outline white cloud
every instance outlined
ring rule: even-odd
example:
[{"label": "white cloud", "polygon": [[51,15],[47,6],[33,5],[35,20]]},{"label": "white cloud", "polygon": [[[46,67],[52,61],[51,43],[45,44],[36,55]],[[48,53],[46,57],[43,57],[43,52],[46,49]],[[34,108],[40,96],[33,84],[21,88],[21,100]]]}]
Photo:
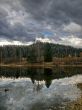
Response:
[{"label": "white cloud", "polygon": [[26,18],[27,20],[29,16],[29,14],[28,16],[25,12],[21,11],[17,12],[13,10],[14,11],[10,12],[8,17],[7,18],[7,19],[11,26],[13,26],[18,23],[23,24],[21,25],[25,25]]},{"label": "white cloud", "polygon": [[68,45],[79,48],[79,47],[82,48],[82,39],[77,37],[77,36],[70,35],[72,36],[62,37],[60,42],[59,40],[59,43],[64,45]]},{"label": "white cloud", "polygon": [[57,42],[53,39],[47,38],[48,37],[44,38],[38,37],[34,40],[37,42],[38,41],[45,43],[47,42],[48,43],[55,43]]},{"label": "white cloud", "polygon": [[13,40],[0,39],[0,46],[9,45],[28,45],[26,46],[33,44],[33,42],[29,41],[31,42],[24,42]]},{"label": "white cloud", "polygon": [[[60,40],[51,39],[49,38],[45,38],[37,37],[35,40],[36,43],[37,41],[45,43],[47,42],[48,43],[59,44],[63,45],[67,45],[72,46],[78,48],[82,48],[82,39],[77,37],[78,36],[74,36],[73,35],[69,36],[60,38]],[[0,39],[0,46],[7,45],[31,45],[35,42],[32,41],[28,42],[24,42],[15,40],[12,40]]]},{"label": "white cloud", "polygon": [[40,37],[36,38],[36,41],[39,41],[44,43],[48,42],[49,43],[59,44],[63,45],[67,45],[78,48],[82,48],[82,39],[77,37],[78,36],[74,36],[72,35],[70,36],[60,37],[60,40],[58,40],[47,38],[42,38]]},{"label": "white cloud", "polygon": [[[0,7],[3,10],[7,13],[7,16],[5,16],[5,18],[2,18],[2,19],[6,19],[11,26],[14,26],[16,24],[19,23],[23,25],[25,24],[25,19],[29,18],[30,15],[26,13],[22,6],[21,5],[19,1],[14,1],[14,2],[13,1],[10,1],[10,3],[13,3],[11,5],[7,3],[4,3],[4,5],[3,4],[0,4]],[[16,6],[16,8],[18,8],[18,9],[15,9],[15,6]],[[18,6],[18,7],[17,7]]]},{"label": "white cloud", "polygon": [[77,32],[81,32],[82,31],[82,27],[80,25],[73,22],[69,23],[71,24],[65,25],[64,24],[64,29],[62,30],[69,32],[74,32],[72,33]]},{"label": "white cloud", "polygon": [[10,9],[8,13],[7,20],[11,26],[13,26],[18,23],[22,24],[23,26],[24,24],[25,18],[28,16],[22,11],[18,11],[18,12],[14,10],[12,10]]}]

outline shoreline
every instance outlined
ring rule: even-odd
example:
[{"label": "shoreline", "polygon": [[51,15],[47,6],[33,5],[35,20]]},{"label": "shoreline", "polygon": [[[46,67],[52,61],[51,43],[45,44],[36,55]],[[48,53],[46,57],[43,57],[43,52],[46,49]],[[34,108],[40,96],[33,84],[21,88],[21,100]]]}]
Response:
[{"label": "shoreline", "polygon": [[34,67],[38,68],[36,67],[46,68],[59,67],[82,67],[82,65],[62,65],[60,64],[56,65],[48,63],[42,64],[38,63],[40,64],[36,63],[38,64],[35,63],[33,64],[0,64],[0,67],[10,67],[14,68],[19,67]]}]

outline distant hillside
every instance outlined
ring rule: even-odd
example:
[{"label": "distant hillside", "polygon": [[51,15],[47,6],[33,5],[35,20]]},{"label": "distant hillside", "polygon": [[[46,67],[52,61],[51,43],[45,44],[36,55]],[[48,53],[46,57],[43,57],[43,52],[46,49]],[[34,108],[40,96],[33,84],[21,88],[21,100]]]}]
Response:
[{"label": "distant hillside", "polygon": [[1,59],[4,60],[8,60],[10,59],[16,61],[14,60],[18,61],[16,60],[22,60],[20,59],[25,58],[30,62],[34,62],[42,60],[47,61],[47,62],[52,60],[53,57],[65,57],[72,56],[70,57],[74,56],[78,56],[79,57],[81,51],[82,53],[82,49],[74,48],[70,46],[61,45],[57,44],[47,43],[37,42],[33,44],[28,46],[20,45],[22,46],[11,45],[7,45],[6,47],[6,45],[2,47],[0,47],[0,61]]}]

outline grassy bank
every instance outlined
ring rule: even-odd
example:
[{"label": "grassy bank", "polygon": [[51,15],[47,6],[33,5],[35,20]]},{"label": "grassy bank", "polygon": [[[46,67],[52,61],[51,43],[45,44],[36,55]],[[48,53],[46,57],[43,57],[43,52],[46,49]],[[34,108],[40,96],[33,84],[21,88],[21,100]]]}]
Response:
[{"label": "grassy bank", "polygon": [[68,64],[66,65],[62,65],[60,64],[56,65],[51,62],[47,63],[47,62],[43,63],[22,63],[14,64],[16,63],[4,64],[5,63],[0,64],[0,67],[42,67],[46,68],[57,67],[82,67],[82,65],[72,65]]}]

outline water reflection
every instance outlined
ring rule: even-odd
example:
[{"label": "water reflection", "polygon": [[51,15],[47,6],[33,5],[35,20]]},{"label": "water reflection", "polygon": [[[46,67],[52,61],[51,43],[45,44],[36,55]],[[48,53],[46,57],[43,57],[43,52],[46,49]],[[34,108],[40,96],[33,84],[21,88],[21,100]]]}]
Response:
[{"label": "water reflection", "polygon": [[[0,68],[0,106],[0,110],[68,110],[66,107],[67,103],[77,100],[77,98],[80,98],[82,91],[81,86],[82,88],[82,68],[70,68],[67,67],[63,68],[52,68],[46,69],[40,68],[34,69],[36,68]],[[5,92],[5,89],[9,90]]]},{"label": "water reflection", "polygon": [[4,68],[0,67],[0,77],[13,78],[13,79],[22,78],[30,78],[33,84],[35,84],[35,81],[38,81],[37,87],[39,88],[40,84],[38,83],[41,81],[45,81],[45,84],[47,88],[49,88],[52,82],[52,80],[57,79],[63,78],[66,77],[70,77],[74,75],[81,74],[82,74],[82,68],[72,68],[74,67],[70,68],[66,67],[62,68],[12,68],[2,67]]},{"label": "water reflection", "polygon": [[[51,86],[48,88],[46,88],[44,83],[43,81],[39,82],[39,84],[42,84],[42,88],[37,92],[35,89],[33,92],[34,83],[33,85],[31,81],[30,80],[30,79],[17,79],[15,80],[16,81],[7,79],[3,80],[0,80],[1,81],[0,84],[0,89],[7,88],[9,88],[9,91],[5,93],[4,91],[0,92],[0,110],[65,110],[65,108],[66,104],[74,100],[75,100],[80,97],[81,92],[79,88],[78,89],[76,85],[78,82],[82,82],[82,76],[80,75],[76,76],[78,77],[74,76],[69,78],[65,78],[53,80]],[[37,83],[38,84],[38,81],[34,81]],[[76,78],[77,82],[75,80]]]}]

